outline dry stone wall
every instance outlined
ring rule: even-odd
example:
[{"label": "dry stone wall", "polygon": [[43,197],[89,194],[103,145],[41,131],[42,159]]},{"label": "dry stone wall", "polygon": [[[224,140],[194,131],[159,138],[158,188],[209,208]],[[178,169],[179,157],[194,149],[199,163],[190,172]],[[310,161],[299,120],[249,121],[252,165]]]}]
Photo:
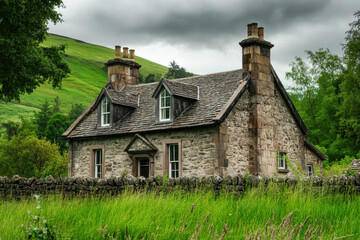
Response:
[{"label": "dry stone wall", "polygon": [[[174,179],[168,179],[164,184],[164,179],[159,176],[146,179],[142,177],[136,179],[130,174],[125,176],[118,176],[105,179],[83,178],[60,178],[54,179],[51,175],[43,179],[38,179],[32,178],[28,179],[15,176],[11,179],[4,177],[0,177],[0,199],[4,200],[28,198],[36,194],[40,194],[44,196],[55,194],[59,194],[65,197],[70,196],[81,196],[85,197],[90,196],[119,195],[125,190],[142,191],[175,191],[192,192],[198,190],[205,190],[218,192],[221,191],[229,191],[235,193],[242,193],[248,188],[257,187],[263,185],[267,186],[270,182],[278,184],[282,187],[289,186],[294,186],[301,181],[294,177],[282,179],[272,178],[265,178],[258,176],[251,175],[247,177],[243,175],[222,177],[217,175],[200,178],[192,177],[185,177]],[[360,194],[360,171],[353,176],[335,176],[324,179],[320,177],[315,177],[302,180],[303,186],[311,186],[310,190],[320,188],[329,192],[350,193],[348,192]]]}]

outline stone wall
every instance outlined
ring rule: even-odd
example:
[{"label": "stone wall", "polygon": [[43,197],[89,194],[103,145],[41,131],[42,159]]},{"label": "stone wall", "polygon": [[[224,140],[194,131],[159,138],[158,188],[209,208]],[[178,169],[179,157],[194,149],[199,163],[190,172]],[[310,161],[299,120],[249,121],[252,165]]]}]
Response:
[{"label": "stone wall", "polygon": [[259,162],[260,173],[264,175],[271,176],[275,175],[282,176],[291,175],[292,171],[291,167],[288,164],[286,171],[278,171],[278,163],[277,158],[280,153],[286,153],[288,159],[293,166],[300,164],[305,170],[305,164],[309,161],[314,164],[314,167],[318,166],[322,168],[321,159],[311,152],[305,155],[307,149],[304,144],[305,138],[286,104],[286,103],[277,86],[275,84],[274,88],[273,95],[267,96],[261,96],[261,101],[264,105],[260,104],[258,111],[260,111],[262,116],[268,116],[261,119],[261,125],[258,138],[258,151],[260,155]]},{"label": "stone wall", "polygon": [[[296,178],[277,179],[263,178],[259,176],[251,175],[247,177],[243,175],[235,176],[228,176],[224,178],[217,175],[200,178],[192,177],[191,178],[185,177],[175,179],[169,179],[164,183],[162,177],[151,177],[147,179],[142,177],[136,178],[130,175],[126,175],[104,179],[78,178],[60,178],[55,179],[49,176],[44,179],[38,179],[32,178],[28,179],[15,176],[11,179],[4,177],[0,177],[0,199],[5,200],[27,198],[37,194],[45,196],[53,194],[60,194],[64,196],[92,196],[115,195],[121,194],[124,190],[157,191],[178,191],[191,192],[197,190],[203,190],[219,192],[220,191],[228,191],[236,193],[243,193],[247,188],[258,187],[262,182],[265,187],[271,182],[281,187],[294,186],[301,181]],[[321,177],[307,178],[301,182],[305,188],[302,188],[303,192],[307,186],[309,190],[322,188],[321,190],[332,192],[346,193],[353,192],[360,194],[360,171],[353,176],[347,176],[343,175],[340,177],[336,176],[323,179]]]},{"label": "stone wall", "polygon": [[[158,149],[153,158],[153,175],[163,175],[163,164],[165,141],[177,139],[181,140],[182,150],[182,176],[201,176],[214,174],[214,170],[216,165],[216,149],[214,140],[217,130],[216,126],[206,127],[196,127],[170,131],[166,132],[157,132],[142,134],[145,137]],[[130,155],[124,151],[127,146],[135,135],[124,135],[126,136],[86,139],[72,142],[72,151],[69,156],[73,158],[72,167],[72,172],[71,176],[80,177],[90,177],[90,170],[91,148],[104,147],[105,179],[115,175],[120,175],[126,173],[131,173],[133,162]]]},{"label": "stone wall", "polygon": [[315,153],[305,146],[305,154],[306,164],[311,164],[313,167],[314,172],[315,170],[320,172],[322,175],[323,169],[322,159],[321,161],[319,158]]},{"label": "stone wall", "polygon": [[226,119],[222,124],[225,132],[226,132],[226,137],[224,137],[226,154],[227,162],[227,168],[223,175],[229,175],[233,176],[238,175],[241,173],[245,173],[245,171],[248,167],[249,163],[249,143],[250,139],[248,127],[248,122],[250,114],[249,109],[250,100],[249,91],[247,90],[242,96],[238,102],[230,113]]}]

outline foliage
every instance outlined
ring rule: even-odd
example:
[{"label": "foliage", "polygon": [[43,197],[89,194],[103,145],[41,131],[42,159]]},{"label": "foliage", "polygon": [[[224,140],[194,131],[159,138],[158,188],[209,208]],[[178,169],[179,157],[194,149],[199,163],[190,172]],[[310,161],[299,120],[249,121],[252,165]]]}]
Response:
[{"label": "foliage", "polygon": [[37,127],[37,133],[38,137],[45,137],[46,135],[45,131],[46,131],[47,124],[50,118],[53,113],[48,101],[46,100],[42,106],[41,107],[39,112],[35,112],[34,115],[34,123]]},{"label": "foliage", "polygon": [[67,141],[61,139],[61,135],[65,132],[70,125],[70,123],[67,116],[64,115],[60,113],[54,113],[50,118],[48,122],[46,127],[45,132],[46,139],[53,143],[57,144],[59,147],[60,152],[63,153],[67,148]]},{"label": "foliage", "polygon": [[[58,176],[64,174],[64,170],[62,166],[64,161],[64,159],[59,152],[59,148],[56,144],[52,144],[48,141],[44,139],[39,139],[24,132],[22,132],[15,136],[14,136],[9,140],[4,139],[0,140],[0,175],[12,177],[14,175],[19,175],[23,177],[36,177],[38,178],[50,174],[54,176]],[[51,169],[56,171],[48,171]]]},{"label": "foliage", "polygon": [[55,24],[61,21],[61,15],[55,9],[63,6],[62,0],[37,0],[27,1],[23,0],[15,1],[10,1],[2,0],[0,3],[0,17],[1,15],[0,27],[0,99],[7,101],[14,99],[19,99],[20,95],[26,93],[31,93],[37,87],[45,82],[52,83],[53,88],[60,86],[62,80],[70,71],[69,67],[62,58],[65,49],[65,45],[46,47],[39,46],[46,38],[48,29],[47,25],[50,20]]},{"label": "foliage", "polygon": [[35,201],[37,205],[36,208],[36,215],[32,214],[29,210],[28,213],[30,217],[30,221],[27,223],[26,227],[22,225],[18,227],[24,232],[25,238],[29,239],[44,240],[50,239],[48,240],[56,239],[57,234],[55,230],[55,226],[51,227],[43,216],[41,216],[41,212],[40,197],[39,195],[34,195]]},{"label": "foliage", "polygon": [[68,116],[70,123],[74,122],[84,111],[85,109],[84,105],[76,103],[74,104],[72,104],[71,107],[70,111],[68,115]]},{"label": "foliage", "polygon": [[[281,225],[283,221],[292,211],[291,224],[285,224],[292,227],[299,226],[309,216],[305,225],[300,230],[300,239],[304,239],[306,232],[311,228],[316,219],[315,227],[322,225],[321,239],[332,239],[343,236],[355,235],[346,239],[359,239],[360,233],[360,200],[359,196],[347,194],[329,194],[312,191],[306,191],[300,186],[296,188],[286,188],[269,185],[270,189],[258,188],[252,188],[240,197],[223,192],[216,196],[210,192],[201,192],[185,194],[178,192],[164,194],[154,193],[135,193],[130,191],[116,197],[104,196],[100,198],[65,198],[57,196],[48,196],[42,200],[43,215],[50,219],[52,224],[61,228],[62,232],[66,232],[70,239],[195,239],[220,239],[226,225],[227,229],[224,239],[242,239],[246,235],[257,232],[260,227],[262,231],[271,217],[271,223],[268,229]],[[37,205],[30,201],[7,201],[0,205],[0,230],[3,239],[20,239],[23,233],[15,228],[27,220],[26,210],[34,211]]]},{"label": "foliage", "polygon": [[152,73],[148,75],[145,79],[145,83],[159,82],[161,79],[161,75],[157,73],[155,74]]},{"label": "foliage", "polygon": [[60,101],[59,96],[56,96],[54,100],[54,105],[52,107],[52,111],[53,113],[57,113],[60,112]]},{"label": "foliage", "polygon": [[18,135],[17,134],[18,130],[20,126],[20,124],[16,122],[10,121],[6,122],[1,124],[2,128],[6,129],[5,130],[5,133],[7,137],[8,140],[10,140],[12,136]]},{"label": "foliage", "polygon": [[175,61],[171,61],[169,66],[168,71],[165,76],[165,78],[169,79],[173,79],[189,77],[194,76],[194,74],[189,72],[187,72],[185,68],[179,66]]},{"label": "foliage", "polygon": [[329,165],[339,161],[346,156],[354,156],[360,151],[360,40],[360,10],[354,14],[356,20],[350,23],[350,30],[346,32],[343,58],[331,53],[328,49],[320,49],[314,52],[310,51],[305,51],[307,55],[307,62],[297,56],[291,64],[291,72],[286,74],[287,79],[291,79],[295,86],[290,88],[290,95],[305,123],[310,130],[309,140],[314,144],[325,147],[329,160]]},{"label": "foliage", "polygon": [[[330,176],[337,175],[339,176],[345,173],[345,172],[349,167],[350,164],[355,158],[356,157],[346,156],[339,161],[332,164],[329,164],[328,160],[324,161],[324,165],[323,163],[324,169],[324,177],[328,177]],[[351,171],[347,174],[350,175],[351,175],[352,172]]]}]

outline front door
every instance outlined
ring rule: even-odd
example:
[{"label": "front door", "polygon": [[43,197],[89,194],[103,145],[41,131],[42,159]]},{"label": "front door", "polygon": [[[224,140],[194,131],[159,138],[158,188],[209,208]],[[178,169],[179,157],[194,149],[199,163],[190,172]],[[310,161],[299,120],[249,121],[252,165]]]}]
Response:
[{"label": "front door", "polygon": [[138,159],[138,176],[142,176],[146,178],[150,177],[149,176],[150,170],[150,163],[148,158],[141,158],[143,159]]}]

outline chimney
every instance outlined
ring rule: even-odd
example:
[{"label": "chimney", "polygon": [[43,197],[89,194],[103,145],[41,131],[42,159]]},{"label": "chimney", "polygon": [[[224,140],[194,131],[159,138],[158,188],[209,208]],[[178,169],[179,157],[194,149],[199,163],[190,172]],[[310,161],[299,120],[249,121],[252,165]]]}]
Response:
[{"label": "chimney", "polygon": [[276,127],[276,121],[270,121],[272,117],[269,117],[269,109],[273,109],[272,103],[275,101],[274,91],[275,89],[273,77],[271,70],[270,55],[270,49],[274,46],[269,42],[264,40],[264,28],[260,27],[258,29],[258,23],[252,23],[247,25],[248,29],[248,37],[239,43],[242,49],[243,76],[251,75],[251,81],[249,86],[250,100],[250,114],[248,124],[249,134],[250,140],[249,145],[249,164],[248,169],[251,174],[259,173],[267,175],[270,169],[276,169],[276,166],[271,165],[275,163],[276,155],[276,149],[273,149],[265,144],[264,137],[268,135],[275,136],[273,132]]},{"label": "chimney", "polygon": [[130,52],[130,60],[128,57],[128,47],[123,47],[123,56],[121,59],[121,48],[118,44],[115,47],[115,58],[107,61],[106,65],[108,69],[108,83],[112,83],[115,90],[119,90],[126,85],[135,85],[139,83],[139,68],[142,66],[135,62],[135,50],[131,49]]}]

